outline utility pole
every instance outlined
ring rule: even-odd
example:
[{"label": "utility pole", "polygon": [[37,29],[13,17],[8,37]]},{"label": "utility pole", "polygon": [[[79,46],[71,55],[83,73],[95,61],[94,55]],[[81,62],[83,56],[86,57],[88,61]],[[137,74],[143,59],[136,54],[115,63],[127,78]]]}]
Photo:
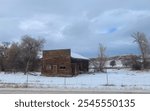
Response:
[{"label": "utility pole", "polygon": [[108,73],[106,71],[106,77],[107,85],[106,83],[107,87],[109,84]]},{"label": "utility pole", "polygon": [[28,88],[28,84],[29,80],[28,82],[29,77],[27,76],[29,76],[27,72],[26,74],[27,75],[26,82],[26,88]]},{"label": "utility pole", "polygon": [[66,77],[64,77],[64,86],[66,89]]}]

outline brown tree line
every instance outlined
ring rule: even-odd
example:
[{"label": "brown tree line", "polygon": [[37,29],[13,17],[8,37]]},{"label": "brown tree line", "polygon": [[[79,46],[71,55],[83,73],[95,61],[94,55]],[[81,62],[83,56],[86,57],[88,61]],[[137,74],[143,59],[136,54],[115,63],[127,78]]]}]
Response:
[{"label": "brown tree line", "polygon": [[43,39],[37,39],[30,37],[32,36],[24,35],[20,41],[21,42],[15,42],[11,43],[7,42],[2,42],[0,45],[0,71],[11,72],[15,72],[13,73],[20,71],[25,73],[25,74],[29,71],[37,71],[39,67],[40,60],[38,56],[39,52],[42,50],[44,43],[45,40]]}]

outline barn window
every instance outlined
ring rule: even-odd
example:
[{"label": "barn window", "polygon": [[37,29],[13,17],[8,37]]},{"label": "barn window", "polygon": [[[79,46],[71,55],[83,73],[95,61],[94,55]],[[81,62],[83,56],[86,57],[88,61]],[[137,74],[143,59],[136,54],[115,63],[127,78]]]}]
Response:
[{"label": "barn window", "polygon": [[47,65],[46,68],[48,70],[52,70],[52,65]]},{"label": "barn window", "polygon": [[59,68],[63,70],[67,69],[66,68],[64,65],[60,65],[60,67]]}]

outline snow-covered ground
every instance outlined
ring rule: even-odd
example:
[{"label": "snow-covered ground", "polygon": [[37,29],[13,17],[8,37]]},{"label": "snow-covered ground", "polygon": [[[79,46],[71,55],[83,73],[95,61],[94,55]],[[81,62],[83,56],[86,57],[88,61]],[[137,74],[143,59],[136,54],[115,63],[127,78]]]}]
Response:
[{"label": "snow-covered ground", "polygon": [[[107,70],[107,73],[97,73],[85,74],[81,74],[75,77],[50,77],[40,76],[39,72],[33,75],[29,74],[28,77],[28,86],[31,87],[43,87],[50,88],[55,87],[61,88],[59,87],[74,88],[95,88],[102,89],[109,88],[114,89],[112,88],[119,89],[150,89],[150,71],[131,71],[128,69],[123,69],[119,70],[115,69],[111,69]],[[8,74],[4,74],[2,71],[0,74],[0,87],[24,87],[27,83],[27,75],[22,74],[24,73]],[[106,76],[108,73],[108,86]]]}]

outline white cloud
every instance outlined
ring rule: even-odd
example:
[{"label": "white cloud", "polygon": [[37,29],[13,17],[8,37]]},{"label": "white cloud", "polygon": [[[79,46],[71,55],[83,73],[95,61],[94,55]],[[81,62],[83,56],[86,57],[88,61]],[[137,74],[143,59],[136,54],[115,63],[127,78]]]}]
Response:
[{"label": "white cloud", "polygon": [[23,20],[21,20],[19,26],[18,26],[22,32],[22,33],[26,34],[30,34],[36,36],[40,36],[44,37],[49,40],[55,41],[55,42],[59,41],[63,39],[62,30],[64,29],[65,25],[63,20],[61,20],[61,17],[55,15],[47,14],[41,14],[37,15],[32,16],[34,17],[27,18]]},{"label": "white cloud", "polygon": [[36,30],[37,31],[45,29],[47,27],[46,24],[41,21],[33,20],[27,20],[29,21],[25,21],[21,22],[19,26],[21,30],[22,29],[23,31]]}]

